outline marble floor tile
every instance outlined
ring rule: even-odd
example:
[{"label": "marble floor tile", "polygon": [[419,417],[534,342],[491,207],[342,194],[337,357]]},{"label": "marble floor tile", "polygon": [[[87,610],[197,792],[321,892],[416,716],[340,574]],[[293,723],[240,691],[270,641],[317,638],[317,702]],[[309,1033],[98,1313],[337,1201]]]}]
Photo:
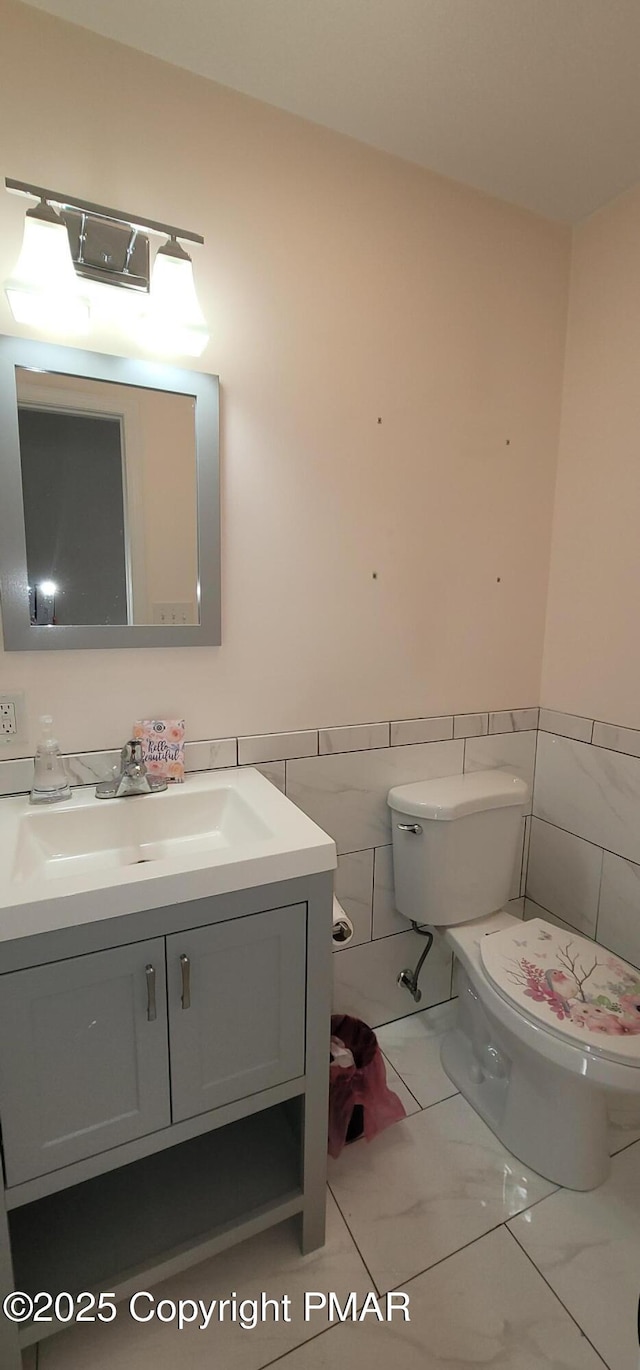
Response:
[{"label": "marble floor tile", "polygon": [[618,1152],[636,1141],[640,1140],[640,1099],[632,1095],[612,1093],[609,1097],[609,1149],[612,1156]]},{"label": "marble floor tile", "polygon": [[596,1348],[611,1370],[638,1370],[637,1310],[640,1287],[640,1143],[613,1157],[611,1177],[597,1189],[584,1194],[562,1189],[528,1212],[524,1212],[509,1223],[509,1227],[537,1267]]},{"label": "marble floor tile", "polygon": [[370,1313],[362,1323],[350,1322],[334,1327],[286,1357],[281,1370],[329,1370],[347,1365],[352,1370],[470,1370],[474,1367],[492,1367],[496,1370],[603,1370],[603,1362],[586,1341],[577,1326],[505,1229],[500,1227],[402,1287],[410,1298],[408,1323],[399,1320],[398,1313],[391,1323],[379,1323]]},{"label": "marble floor tile", "polygon": [[529,1170],[507,1152],[459,1094],[398,1123],[370,1143],[358,1142],[329,1165],[329,1184],[378,1289],[386,1291],[431,1266],[553,1191],[553,1186]]},{"label": "marble floor tile", "polygon": [[420,1111],[420,1104],[408,1088],[389,1060],[385,1056],[384,1061],[386,1075],[387,1085],[400,1099],[408,1116]]},{"label": "marble floor tile", "polygon": [[74,1328],[40,1343],[38,1370],[177,1370],[210,1370],[214,1366],[230,1370],[258,1370],[320,1331],[326,1320],[318,1312],[310,1323],[303,1322],[303,1294],[308,1290],[338,1291],[343,1300],[351,1290],[364,1297],[372,1283],[333,1200],[329,1195],[327,1244],[323,1249],[303,1258],[300,1254],[296,1228],[292,1223],[282,1224],[215,1257],[152,1289],[155,1299],[203,1299],[208,1304],[236,1292],[238,1300],[259,1298],[262,1292],[277,1300],[287,1293],[291,1298],[291,1323],[270,1321],[246,1331],[236,1322],[212,1322],[204,1332],[193,1325],[179,1332],[175,1323],[137,1325],[129,1316],[126,1303],[121,1305],[115,1323]]},{"label": "marble floor tile", "polygon": [[458,1092],[445,1073],[440,1063],[440,1047],[442,1036],[455,1022],[457,1010],[456,1001],[449,1001],[417,1014],[388,1024],[378,1029],[377,1034],[381,1049],[423,1109]]}]

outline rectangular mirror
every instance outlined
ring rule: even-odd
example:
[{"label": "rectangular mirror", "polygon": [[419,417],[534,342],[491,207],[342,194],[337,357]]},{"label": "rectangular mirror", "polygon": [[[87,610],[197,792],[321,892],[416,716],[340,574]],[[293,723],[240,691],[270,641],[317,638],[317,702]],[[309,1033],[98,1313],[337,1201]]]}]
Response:
[{"label": "rectangular mirror", "polygon": [[154,364],[8,338],[0,338],[0,458],[4,492],[0,505],[0,572],[5,647],[9,650],[218,644],[220,639],[218,444],[218,378]]}]

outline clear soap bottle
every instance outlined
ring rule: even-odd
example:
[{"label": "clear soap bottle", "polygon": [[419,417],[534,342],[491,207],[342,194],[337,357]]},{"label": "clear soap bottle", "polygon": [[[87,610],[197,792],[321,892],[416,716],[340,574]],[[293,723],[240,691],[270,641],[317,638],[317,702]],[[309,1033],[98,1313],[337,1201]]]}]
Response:
[{"label": "clear soap bottle", "polygon": [[30,798],[30,804],[51,803],[60,802],[71,798],[71,792],[58,741],[54,737],[52,732],[53,722],[52,717],[47,715],[40,718],[41,736],[36,749],[34,761],[34,775]]}]

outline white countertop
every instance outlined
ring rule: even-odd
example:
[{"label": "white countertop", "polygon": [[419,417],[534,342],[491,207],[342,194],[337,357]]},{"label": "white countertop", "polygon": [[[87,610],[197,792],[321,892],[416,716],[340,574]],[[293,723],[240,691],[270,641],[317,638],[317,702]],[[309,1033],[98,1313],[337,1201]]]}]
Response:
[{"label": "white countertop", "polygon": [[[94,787],[76,788],[68,801],[55,805],[31,806],[26,796],[0,799],[0,942],[87,924],[101,920],[333,870],[337,865],[335,842],[253,767],[190,774],[184,782],[158,794],[108,800],[96,800]],[[86,833],[88,844],[102,848],[87,857],[81,848]],[[171,846],[173,828],[179,834],[169,855],[164,854]],[[155,823],[163,830],[164,840],[156,840]],[[190,827],[195,821],[199,832],[194,836]]]}]

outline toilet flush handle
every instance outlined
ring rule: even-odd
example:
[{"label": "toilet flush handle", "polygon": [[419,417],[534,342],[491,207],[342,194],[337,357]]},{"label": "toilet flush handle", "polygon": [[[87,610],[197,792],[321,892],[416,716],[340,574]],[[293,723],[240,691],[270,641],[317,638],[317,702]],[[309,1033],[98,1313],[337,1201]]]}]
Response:
[{"label": "toilet flush handle", "polygon": [[409,833],[414,835],[418,835],[422,834],[423,830],[422,826],[417,823],[398,823],[397,826],[400,831]]}]

